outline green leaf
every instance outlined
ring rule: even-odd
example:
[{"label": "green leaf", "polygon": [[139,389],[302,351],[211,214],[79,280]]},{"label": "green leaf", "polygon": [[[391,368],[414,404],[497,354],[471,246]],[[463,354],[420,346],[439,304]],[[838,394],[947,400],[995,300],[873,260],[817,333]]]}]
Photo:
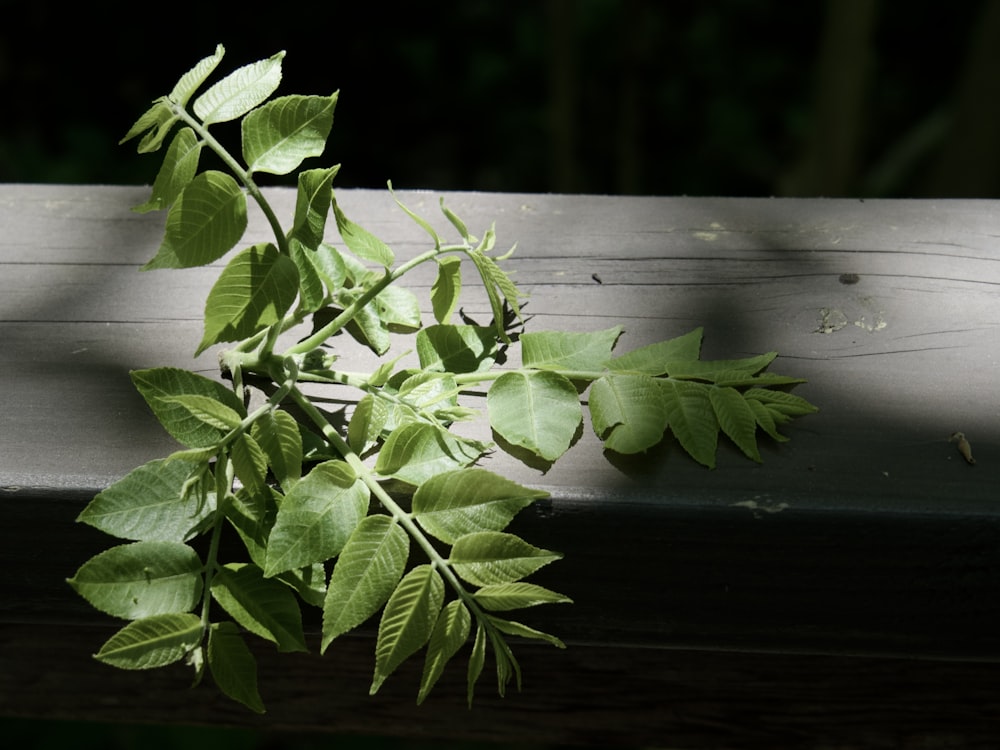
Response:
[{"label": "green leaf", "polygon": [[363,454],[377,442],[386,423],[389,411],[385,401],[370,394],[366,394],[357,404],[348,425],[348,442],[352,450],[359,454]]},{"label": "green leaf", "polygon": [[163,240],[155,257],[141,269],[148,270],[163,268],[182,268],[206,265],[220,258],[240,240],[247,226],[247,211],[245,194],[233,178],[222,172],[210,170],[197,175],[182,191],[168,212]]},{"label": "green leaf", "polygon": [[[497,627],[489,629],[489,635],[493,648],[496,667],[498,692],[501,697],[505,696],[506,687],[512,678],[516,678],[516,685],[519,691],[521,687],[521,672],[520,667],[509,646],[502,637]],[[492,622],[494,618],[487,616],[488,620]]]},{"label": "green leaf", "polygon": [[494,611],[506,611],[530,607],[548,603],[572,603],[571,599],[563,595],[537,585],[523,582],[511,582],[484,586],[474,593],[474,597],[479,604],[486,609]]},{"label": "green leaf", "polygon": [[222,44],[218,44],[214,54],[201,60],[191,69],[180,78],[169,95],[168,99],[182,107],[186,106],[189,99],[216,68],[223,57],[225,51]]},{"label": "green leaf", "polygon": [[221,691],[229,697],[241,703],[257,713],[265,713],[265,708],[258,691],[256,660],[247,646],[235,624],[229,621],[211,625],[208,641],[208,664],[214,681]]},{"label": "green leaf", "polygon": [[261,417],[255,422],[251,433],[265,453],[268,464],[283,490],[287,492],[301,476],[302,471],[303,451],[302,437],[297,422],[294,417],[282,410],[272,410]]},{"label": "green leaf", "polygon": [[531,639],[545,641],[559,648],[565,648],[565,644],[559,639],[551,635],[519,623],[502,619],[491,615],[487,615],[489,622],[502,632],[509,635]]},{"label": "green leaf", "polygon": [[717,444],[719,425],[708,394],[709,386],[683,381],[658,380],[667,414],[668,426],[681,445],[695,460],[709,468],[715,468]]},{"label": "green leaf", "polygon": [[433,476],[418,487],[413,497],[412,510],[418,522],[429,534],[451,545],[459,538],[475,531],[502,531],[519,511],[536,500],[548,496],[546,492],[527,488],[482,468],[470,467]]},{"label": "green leaf", "polygon": [[183,541],[193,537],[204,520],[214,512],[214,503],[204,502],[195,493],[183,494],[184,487],[198,467],[186,461],[157,459],[138,467],[97,495],[78,516],[77,520],[119,538],[144,541]]},{"label": "green leaf", "polygon": [[645,375],[614,375],[602,377],[593,383],[589,397],[589,407],[595,432],[603,441],[607,449],[623,454],[633,454],[645,451],[661,441],[667,424],[667,414],[658,385],[653,378]]},{"label": "green leaf", "polygon": [[438,618],[428,644],[423,672],[417,700],[418,705],[424,701],[439,678],[447,663],[468,638],[471,627],[471,617],[467,607],[457,598],[446,605]]},{"label": "green leaf", "polygon": [[201,642],[203,635],[203,626],[200,618],[188,612],[156,615],[131,622],[110,638],[94,656],[101,662],[126,670],[138,670],[162,667],[180,660]]},{"label": "green leaf", "polygon": [[523,333],[520,338],[523,366],[527,368],[547,369],[569,371],[602,371],[606,362],[611,358],[613,347],[623,331],[621,327],[614,327],[601,331],[578,333],[552,331]]},{"label": "green leaf", "polygon": [[240,481],[247,493],[255,497],[265,497],[271,492],[270,488],[267,484],[267,459],[262,448],[254,438],[250,435],[242,433],[230,445],[230,456],[236,476]]},{"label": "green leaf", "polygon": [[239,68],[212,86],[193,102],[193,111],[205,125],[233,120],[242,116],[263,102],[274,92],[281,80],[281,62],[285,54],[283,50],[272,57]]},{"label": "green leaf", "polygon": [[661,376],[667,373],[667,363],[693,361],[699,358],[703,329],[700,327],[688,333],[670,340],[649,345],[611,359],[607,364],[608,369],[618,372],[630,372],[641,373],[652,376]]},{"label": "green leaf", "polygon": [[274,99],[246,115],[241,124],[243,154],[249,173],[261,172],[283,175],[295,170],[304,159],[321,155],[333,123],[333,114],[338,96],[335,92],[332,96],[287,96]]},{"label": "green leaf", "polygon": [[511,279],[499,266],[495,260],[485,254],[492,246],[495,240],[495,233],[492,227],[486,234],[480,246],[469,254],[480,275],[490,302],[497,337],[506,343],[510,343],[511,339],[506,330],[504,307],[505,301],[517,318],[521,320],[520,303],[521,294]]},{"label": "green leaf", "polygon": [[369,490],[343,461],[329,461],[317,465],[287,493],[279,508],[276,520],[269,539],[265,575],[269,577],[281,572],[327,560],[339,554],[350,535],[368,512]]},{"label": "green leaf", "polygon": [[464,241],[470,244],[479,241],[470,234],[463,220],[459,217],[449,208],[445,204],[443,195],[439,200],[439,205],[443,214],[457,231]]},{"label": "green leaf", "polygon": [[780,414],[788,417],[803,416],[817,412],[818,408],[799,396],[782,391],[755,388],[747,390],[744,394],[744,398],[759,402],[774,414]]},{"label": "green leaf", "polygon": [[295,263],[271,244],[261,244],[247,248],[234,256],[217,280],[207,298],[205,310],[205,332],[195,356],[209,346],[222,341],[239,341],[281,321],[298,294],[298,273]]},{"label": "green leaf", "polygon": [[477,459],[481,452],[470,443],[454,435],[447,430],[425,422],[412,422],[395,429],[389,436],[378,455],[374,471],[383,476],[389,476],[414,485],[419,485],[436,474],[469,465]]},{"label": "green leaf", "polygon": [[143,133],[147,133],[140,141],[137,149],[138,153],[147,153],[154,152],[159,149],[169,132],[179,119],[166,99],[160,98],[136,121],[119,143],[122,144]]},{"label": "green leaf", "polygon": [[439,236],[433,227],[428,221],[408,207],[398,198],[393,190],[391,180],[388,184],[388,189],[397,205],[419,226],[426,231],[433,241],[435,245],[435,249],[440,249],[441,242]]},{"label": "green leaf", "polygon": [[241,416],[237,411],[211,397],[198,394],[182,394],[174,396],[166,396],[161,401],[166,405],[175,406],[184,411],[193,419],[222,433],[227,433],[241,424]]},{"label": "green leaf", "polygon": [[369,232],[348,219],[339,206],[334,197],[333,206],[338,230],[345,244],[352,253],[360,259],[376,263],[386,268],[390,267],[394,261],[394,253],[386,244]]},{"label": "green leaf", "polygon": [[485,626],[481,620],[478,624],[475,639],[468,666],[467,675],[467,704],[471,708],[474,696],[474,687],[480,676],[485,662],[486,633]]},{"label": "green leaf", "polygon": [[376,296],[373,302],[378,313],[379,318],[389,331],[408,333],[418,330],[421,326],[421,313],[418,299],[415,294],[407,289],[397,286],[389,286]]},{"label": "green leaf", "polygon": [[489,369],[495,363],[497,352],[497,342],[492,328],[472,325],[447,325],[441,324],[421,329],[416,335],[416,347],[421,368],[428,371],[459,373],[481,372]]},{"label": "green leaf", "polygon": [[388,516],[378,514],[365,517],[349,538],[333,569],[323,608],[322,651],[326,650],[333,639],[363,623],[384,605],[401,579],[409,553],[409,537],[397,523]]},{"label": "green leaf", "polygon": [[220,568],[213,577],[211,589],[213,597],[234,620],[249,631],[276,644],[280,652],[307,651],[302,626],[301,612],[292,590],[278,581],[266,578],[258,566],[251,564],[229,564]]},{"label": "green leaf", "polygon": [[146,401],[158,420],[177,441],[190,448],[205,448],[214,446],[223,435],[223,431],[207,424],[195,416],[183,404],[176,401],[176,397],[190,395],[203,396],[217,401],[244,417],[245,412],[242,404],[232,391],[219,382],[179,368],[161,367],[131,372],[131,378],[134,385]]},{"label": "green leaf", "polygon": [[179,542],[143,541],[111,548],[93,557],[81,566],[74,577],[67,580],[71,587],[97,609],[112,616],[127,619],[137,619],[154,615],[187,612],[194,608],[200,597],[202,589],[202,564],[196,552],[190,547]]},{"label": "green leaf", "polygon": [[548,371],[509,372],[500,376],[488,390],[487,405],[490,423],[494,430],[508,442],[526,449],[546,460],[553,461],[567,451],[582,420],[582,411],[577,392],[572,383],[559,373]]},{"label": "green leaf", "polygon": [[515,582],[553,561],[561,559],[561,554],[535,547],[514,535],[502,532],[485,531],[469,534],[458,539],[453,545],[449,559],[459,576],[470,583],[479,586]]},{"label": "green leaf", "polygon": [[296,204],[292,230],[288,237],[296,239],[309,250],[315,251],[323,241],[326,223],[332,200],[332,182],[341,167],[337,165],[329,168],[308,170],[299,173]]},{"label": "green leaf", "polygon": [[738,372],[746,376],[754,375],[767,367],[777,356],[776,351],[748,358],[732,360],[710,360],[706,361],[694,360],[667,362],[667,373],[671,378],[690,380],[702,380],[715,383],[717,379],[732,380]]},{"label": "green leaf", "polygon": [[461,258],[454,256],[444,256],[436,259],[437,263],[437,275],[431,289],[431,300],[434,317],[441,324],[448,324],[456,307],[460,296],[462,286],[461,271]]},{"label": "green leaf", "polygon": [[328,299],[322,278],[311,257],[314,252],[310,250],[297,239],[293,237],[289,240],[288,245],[289,256],[296,267],[299,286],[298,292],[300,297],[299,309],[308,313],[316,312],[327,303]]},{"label": "green leaf", "polygon": [[168,149],[153,185],[151,195],[148,201],[132,209],[136,212],[141,213],[168,208],[196,176],[202,145],[191,128],[184,128],[177,132]]},{"label": "green leaf", "polygon": [[424,564],[416,567],[403,578],[388,600],[380,622],[376,646],[376,666],[369,694],[374,695],[385,680],[404,660],[427,643],[432,633],[443,603],[444,591],[444,582],[433,566]]},{"label": "green leaf", "polygon": [[710,401],[721,429],[740,449],[746,456],[759,463],[761,459],[756,441],[757,420],[752,409],[740,392],[730,387],[717,387],[709,390]]},{"label": "green leaf", "polygon": [[790,439],[777,431],[777,423],[773,414],[759,401],[752,399],[746,399],[747,404],[753,413],[757,424],[761,429],[773,439],[779,442],[786,442]]}]

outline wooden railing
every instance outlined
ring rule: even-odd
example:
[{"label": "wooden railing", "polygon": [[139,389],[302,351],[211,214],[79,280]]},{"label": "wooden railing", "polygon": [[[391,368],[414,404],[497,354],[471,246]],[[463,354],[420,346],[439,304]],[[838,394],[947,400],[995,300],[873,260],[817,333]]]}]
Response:
[{"label": "wooden railing", "polygon": [[[0,185],[0,635],[0,716],[227,724],[399,735],[604,745],[649,744],[673,747],[997,747],[1000,742],[1000,214],[993,202],[722,199],[449,193],[446,199],[475,232],[496,219],[500,243],[519,244],[510,266],[530,296],[528,329],[596,330],[623,324],[623,349],[704,327],[705,357],[737,357],[777,349],[776,371],[809,379],[798,391],[822,410],[787,427],[791,442],[778,445],[763,438],[764,464],[755,465],[724,444],[714,472],[698,466],[670,443],[629,461],[605,456],[587,428],[565,458],[544,474],[497,455],[490,468],[552,493],[516,521],[532,543],[566,553],[538,579],[576,601],[532,616],[532,623],[565,639],[569,649],[515,643],[525,676],[523,691],[498,699],[482,684],[473,710],[466,708],[463,668],[452,665],[424,707],[414,706],[420,665],[405,666],[372,698],[366,694],[373,663],[371,630],[349,638],[323,656],[258,653],[266,715],[258,718],[203,686],[189,691],[187,669],[119,673],[89,657],[116,626],[74,594],[64,580],[109,540],[73,519],[92,495],[135,466],[174,449],[128,381],[128,370],[170,364],[218,372],[211,352],[192,362],[205,297],[218,269],[137,273],[158,247],[163,216],[129,212],[147,196],[145,188]],[[423,236],[383,191],[342,191],[337,199],[353,219],[391,243],[400,257],[424,248]],[[474,294],[462,300],[464,315],[489,320],[487,300]],[[414,208],[436,209],[437,193],[400,193]],[[967,464],[949,437],[960,430],[968,439],[977,463]],[[272,199],[290,218],[295,193],[273,188]],[[266,229],[251,223],[249,242]]]}]

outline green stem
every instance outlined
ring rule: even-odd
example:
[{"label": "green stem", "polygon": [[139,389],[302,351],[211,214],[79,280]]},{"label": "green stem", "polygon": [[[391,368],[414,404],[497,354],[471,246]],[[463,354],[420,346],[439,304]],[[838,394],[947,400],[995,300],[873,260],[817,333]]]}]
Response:
[{"label": "green stem", "polygon": [[484,616],[481,608],[456,575],[447,559],[440,554],[413,519],[385,490],[377,480],[372,472],[316,407],[295,387],[290,394],[296,403],[317,426],[332,446],[343,458],[383,506],[414,540],[456,592],[481,620]]},{"label": "green stem", "polygon": [[253,179],[251,175],[229,151],[209,132],[208,127],[204,125],[193,116],[183,107],[170,103],[173,112],[197,133],[200,139],[210,147],[213,151],[242,183],[248,192],[254,199],[264,214],[273,231],[279,249],[283,254],[288,255],[287,241],[284,231],[274,211]]}]

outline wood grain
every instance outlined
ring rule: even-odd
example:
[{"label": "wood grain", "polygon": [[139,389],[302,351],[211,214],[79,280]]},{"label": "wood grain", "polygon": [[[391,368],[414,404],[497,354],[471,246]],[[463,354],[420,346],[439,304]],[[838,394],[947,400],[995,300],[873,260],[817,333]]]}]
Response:
[{"label": "wood grain", "polygon": [[[543,473],[497,454],[488,466],[553,494],[517,522],[531,541],[566,552],[566,559],[544,571],[544,582],[574,597],[576,604],[533,614],[531,622],[567,638],[568,652],[530,649],[523,695],[467,715],[460,680],[442,690],[441,707],[420,715],[429,732],[460,734],[494,710],[498,736],[536,736],[562,742],[657,742],[673,736],[679,746],[738,746],[729,730],[743,729],[764,748],[772,724],[787,733],[861,741],[870,717],[872,748],[897,731],[919,714],[944,738],[961,716],[969,741],[996,736],[993,681],[1000,652],[1000,527],[996,505],[1000,442],[997,378],[1000,361],[1000,215],[992,202],[723,199],[448,193],[444,197],[475,233],[496,222],[500,245],[518,245],[509,265],[530,297],[528,329],[598,330],[622,324],[621,351],[704,326],[706,357],[736,357],[777,349],[776,371],[809,379],[798,391],[822,410],[789,426],[790,444],[763,443],[765,462],[756,466],[724,444],[714,473],[699,467],[668,443],[631,461],[604,455],[588,427],[564,459]],[[173,364],[216,374],[214,349],[193,362],[204,299],[220,267],[139,273],[158,246],[163,216],[129,211],[146,197],[144,188],[0,185],[0,493],[3,523],[0,714],[88,716],[104,701],[135,700],[135,687],[175,678],[114,674],[87,659],[108,623],[71,593],[63,580],[109,540],[72,522],[90,496],[137,465],[173,449],[128,380],[129,369]],[[337,198],[349,217],[389,242],[402,259],[426,249],[427,238],[382,191],[344,191]],[[266,722],[324,723],[317,712],[327,659],[308,658],[298,688],[279,678]],[[399,701],[368,701],[366,686],[350,689],[348,717],[405,728],[412,683]],[[438,194],[415,191],[398,193],[409,206],[436,219]],[[157,720],[162,692],[151,687],[129,714]],[[461,303],[465,314],[484,322],[490,317],[485,296],[470,290]],[[957,430],[967,435],[978,462],[970,467],[947,438]],[[191,721],[252,722],[232,708],[191,716]],[[282,216],[292,217],[294,192],[275,188],[268,193]],[[58,709],[45,702],[47,674],[64,682]],[[346,346],[345,361],[360,368],[371,360],[359,348]],[[203,703],[169,683],[174,707]],[[264,221],[252,216],[247,242],[267,239]],[[424,301],[433,277],[418,272],[411,284]],[[359,685],[371,667],[367,655],[356,660]],[[934,710],[929,696],[950,678],[963,681],[942,690]],[[749,686],[762,681],[773,691],[754,699]],[[601,699],[616,709],[597,711]]]}]

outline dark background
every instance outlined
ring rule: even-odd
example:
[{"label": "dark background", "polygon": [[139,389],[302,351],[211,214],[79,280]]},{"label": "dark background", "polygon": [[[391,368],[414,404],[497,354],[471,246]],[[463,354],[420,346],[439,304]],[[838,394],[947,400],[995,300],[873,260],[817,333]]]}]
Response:
[{"label": "dark background", "polygon": [[[400,188],[675,195],[926,197],[1000,197],[1000,0],[481,0],[451,0],[421,3],[341,2],[228,3],[224,2],[64,4],[45,0],[0,1],[0,182],[151,183],[160,160],[116,143],[154,98],[169,91],[178,77],[221,42],[228,49],[219,73],[287,49],[281,94],[342,92],[324,164],[344,163],[336,183],[342,187],[383,187],[389,178]],[[239,731],[109,726],[7,719],[0,722],[0,734],[16,748],[345,747],[391,748],[417,745],[389,740],[301,737]]]},{"label": "dark background", "polygon": [[342,94],[324,164],[341,162],[340,187],[381,187],[390,179],[400,188],[678,195],[843,195],[877,197],[1000,197],[1000,4],[994,0],[698,0],[448,0],[430,3],[338,2],[144,4],[113,2],[78,5],[0,0],[4,20],[0,38],[0,182],[151,183],[159,159],[116,144],[153,98],[168,92],[180,75],[222,42],[228,51],[218,73],[287,49],[281,94]]}]

